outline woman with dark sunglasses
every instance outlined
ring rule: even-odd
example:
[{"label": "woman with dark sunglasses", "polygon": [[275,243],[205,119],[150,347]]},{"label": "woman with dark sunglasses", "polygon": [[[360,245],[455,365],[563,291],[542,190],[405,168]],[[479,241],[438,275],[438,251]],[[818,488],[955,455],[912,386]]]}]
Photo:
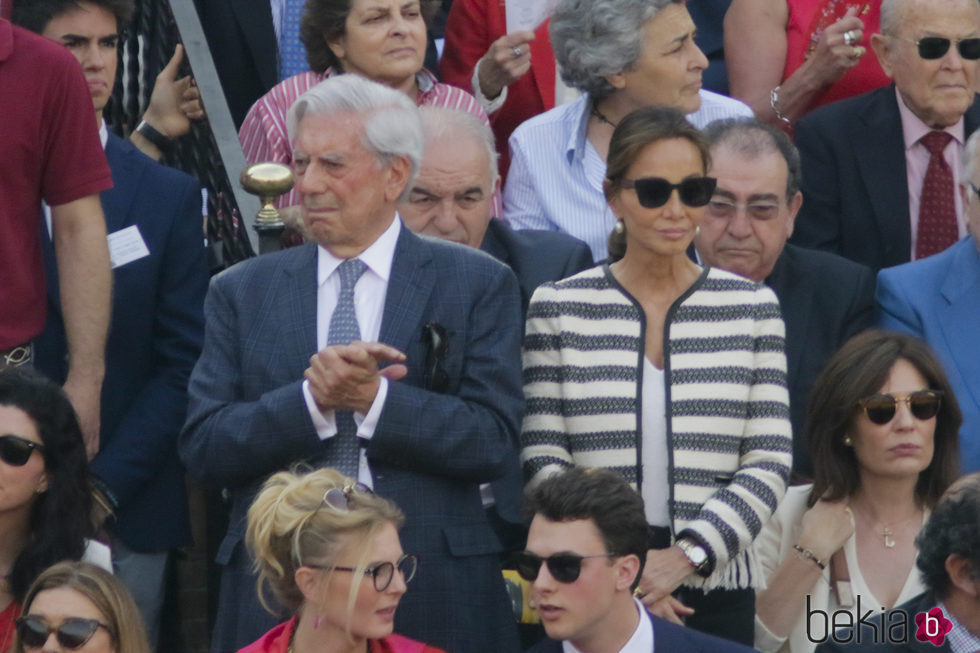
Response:
[{"label": "woman with dark sunglasses", "polygon": [[917,552],[914,541],[931,509],[958,474],[958,431],[961,421],[960,410],[940,364],[925,344],[906,335],[870,330],[851,338],[830,360],[814,384],[807,409],[806,434],[814,465],[814,484],[791,487],[773,517],[754,544],[769,587],[757,595],[756,647],[764,651],[808,652],[830,634],[820,616],[807,617],[807,608],[819,615],[845,611],[856,617],[870,610],[877,614],[904,602],[924,590],[914,563]]},{"label": "woman with dark sunglasses", "polygon": [[59,386],[36,373],[18,367],[0,371],[0,571],[5,581],[0,586],[0,651],[5,651],[13,639],[14,619],[21,613],[21,605],[29,586],[44,569],[59,561],[86,559],[111,569],[108,547],[89,539],[94,533],[90,518],[92,510],[92,494],[83,439],[70,401]]},{"label": "woman with dark sunglasses", "polygon": [[13,653],[25,653],[33,651],[71,651],[79,653],[150,653],[150,648],[138,608],[125,586],[109,572],[95,565],[83,562],[61,562],[44,571],[29,589],[24,602],[24,614],[17,619],[17,635]]},{"label": "woman with dark sunglasses", "polygon": [[625,117],[611,137],[604,189],[610,207],[619,220],[608,247],[615,261],[537,289],[530,303],[524,348],[526,412],[522,435],[524,471],[531,485],[569,465],[603,467],[619,470],[641,493],[651,531],[650,549],[638,588],[645,606],[659,616],[744,643],[753,639],[754,588],[760,580],[750,545],[784,492],[792,461],[783,326],[776,296],[766,287],[720,270],[700,268],[686,253],[714,190],[714,180],[705,176],[710,153],[701,133],[675,108],[643,108]]},{"label": "woman with dark sunglasses", "polygon": [[[392,633],[396,609],[417,569],[417,557],[403,553],[397,531],[405,519],[399,508],[363,485],[329,467],[307,472],[279,472],[269,478],[249,509],[246,542],[259,576],[259,595],[263,605],[272,612],[281,604],[294,616],[238,653],[318,653],[323,650],[339,653],[443,653],[437,649]],[[270,605],[263,590],[269,588],[278,606]]]}]

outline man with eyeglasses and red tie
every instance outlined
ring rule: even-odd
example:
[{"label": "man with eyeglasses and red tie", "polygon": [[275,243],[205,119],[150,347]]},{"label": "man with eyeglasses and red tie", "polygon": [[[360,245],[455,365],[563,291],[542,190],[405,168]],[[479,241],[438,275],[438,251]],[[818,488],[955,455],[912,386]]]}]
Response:
[{"label": "man with eyeglasses and red tie", "polygon": [[906,333],[923,340],[932,348],[941,362],[958,399],[964,417],[960,432],[960,460],[964,473],[980,470],[980,350],[976,341],[977,326],[980,322],[980,178],[980,132],[976,132],[967,140],[964,173],[958,189],[966,212],[970,237],[965,237],[944,252],[928,259],[884,270],[879,273],[876,296],[878,325],[882,328]]},{"label": "man with eyeglasses and red tie", "polygon": [[883,0],[881,4],[881,34],[872,34],[870,43],[885,73],[894,80],[892,85],[820,108],[796,123],[795,140],[803,161],[803,191],[805,198],[792,240],[796,244],[828,250],[877,270],[930,256],[953,245],[965,235],[964,205],[955,189],[962,176],[961,161],[965,140],[980,123],[980,105],[974,103],[977,65],[980,54],[980,5],[974,0]]},{"label": "man with eyeglasses and red tie", "polygon": [[765,284],[776,293],[786,328],[787,381],[790,397],[790,413],[793,429],[793,469],[797,476],[812,477],[813,467],[803,431],[807,400],[812,384],[829,357],[852,336],[873,325],[874,273],[867,267],[828,252],[817,251],[788,244],[800,206],[809,200],[800,192],[800,156],[785,133],[752,117],[716,121],[703,130],[711,151],[709,174],[718,181],[693,243],[700,262]]},{"label": "man with eyeglasses and red tie", "polygon": [[528,515],[532,517],[526,549],[515,557],[518,573],[530,583],[530,602],[540,617],[548,637],[530,649],[528,653],[643,653],[676,651],[722,653],[750,651],[747,647],[682,626],[649,614],[634,594],[646,557],[649,534],[642,499],[616,471],[598,468],[572,467],[543,481],[527,494],[525,507]]}]

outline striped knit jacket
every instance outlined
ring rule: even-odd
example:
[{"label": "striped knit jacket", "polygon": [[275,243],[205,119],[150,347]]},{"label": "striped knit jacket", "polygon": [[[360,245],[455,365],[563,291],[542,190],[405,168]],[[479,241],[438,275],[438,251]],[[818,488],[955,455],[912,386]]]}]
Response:
[{"label": "striped knit jacket", "polygon": [[[694,284],[667,310],[664,337],[668,470],[646,470],[646,474],[668,473],[673,536],[689,535],[704,545],[715,565],[707,580],[691,575],[684,583],[702,589],[764,587],[764,579],[750,546],[784,494],[790,470],[792,449],[784,348],[784,328],[777,299],[769,288],[717,269],[706,269]],[[640,415],[645,329],[644,311],[604,265],[538,288],[530,303],[524,347],[524,383],[526,411],[522,432],[522,461],[530,485],[563,468],[573,465],[613,468],[638,488],[642,485]]]}]

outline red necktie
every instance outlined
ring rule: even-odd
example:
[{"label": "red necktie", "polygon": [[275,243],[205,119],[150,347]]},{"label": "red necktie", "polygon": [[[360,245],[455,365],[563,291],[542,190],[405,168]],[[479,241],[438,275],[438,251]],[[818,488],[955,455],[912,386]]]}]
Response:
[{"label": "red necktie", "polygon": [[955,207],[953,173],[943,155],[944,149],[953,137],[945,131],[932,131],[919,140],[931,154],[924,178],[921,196],[915,259],[921,259],[942,251],[956,242],[958,238],[958,228]]}]

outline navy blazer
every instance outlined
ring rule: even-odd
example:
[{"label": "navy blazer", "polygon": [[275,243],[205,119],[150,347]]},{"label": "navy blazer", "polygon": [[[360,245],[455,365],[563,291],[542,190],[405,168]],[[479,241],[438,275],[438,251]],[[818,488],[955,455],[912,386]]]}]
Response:
[{"label": "navy blazer", "polygon": [[[907,262],[911,259],[911,225],[903,132],[894,83],[858,96],[820,107],[802,118],[795,127],[795,142],[801,154],[804,202],[796,221],[791,243],[830,251],[877,270]],[[967,138],[980,124],[980,104],[975,100],[964,116]]]},{"label": "navy blazer", "polygon": [[[201,198],[198,183],[186,174],[156,163],[127,142],[110,133],[105,150],[115,186],[100,194],[109,235],[135,224],[150,254],[113,270],[112,315],[106,350],[106,374],[102,391],[100,451],[91,463],[92,472],[106,483],[120,504],[111,531],[129,547],[140,552],[159,552],[186,544],[190,538],[183,470],[177,454],[177,437],[186,415],[188,378],[203,342],[203,304],[208,282],[202,227]],[[60,383],[67,374],[67,347],[62,319],[54,249],[46,229],[41,227],[49,300],[47,325],[35,342],[36,367]]]},{"label": "navy blazer", "polygon": [[960,456],[964,474],[980,470],[980,348],[977,343],[978,326],[980,322],[980,254],[973,239],[968,236],[945,251],[928,258],[881,271],[878,276],[877,302],[878,306],[878,323],[882,328],[910,334],[927,342],[942,363],[963,414],[963,422],[960,432]]},{"label": "navy blazer", "polygon": [[812,476],[812,465],[804,432],[806,406],[811,387],[828,359],[852,336],[873,325],[875,280],[871,269],[830,253],[806,249],[787,244],[765,282],[777,294],[786,328],[786,349],[791,418],[793,429],[793,471]]},{"label": "navy blazer", "polygon": [[[476,249],[416,235],[403,226],[398,237],[378,339],[406,353],[407,377],[391,383],[374,435],[365,445],[376,492],[397,502],[407,517],[400,536],[405,550],[420,555],[418,574],[411,587],[411,600],[402,602],[394,622],[396,632],[454,652],[517,650],[516,629],[498,564],[500,546],[483,509],[478,486],[501,476],[516,449],[523,408],[520,349],[523,330],[516,279],[506,267]],[[316,245],[309,244],[241,262],[213,279],[205,305],[206,323],[205,346],[190,380],[190,406],[180,445],[182,458],[193,475],[230,487],[233,497],[230,525],[218,556],[243,570],[241,549],[247,508],[264,478],[301,460],[320,466],[325,446],[316,433],[301,392],[303,374],[316,347]],[[223,596],[219,612],[236,611],[244,617],[231,627],[221,650],[235,650],[260,636],[267,625],[251,616],[262,612],[253,589],[237,596]],[[450,336],[443,367],[450,380],[445,394],[425,390],[424,362],[429,350],[422,333],[427,323],[441,324]]]},{"label": "navy blazer", "polygon": [[235,125],[239,128],[252,104],[279,82],[278,49],[269,0],[194,0],[222,88]]},{"label": "navy blazer", "polygon": [[[653,653],[749,653],[754,650],[741,644],[698,631],[691,628],[678,625],[654,615],[648,614],[653,623],[654,639]],[[547,638],[528,649],[526,653],[562,653],[562,642]]]}]

